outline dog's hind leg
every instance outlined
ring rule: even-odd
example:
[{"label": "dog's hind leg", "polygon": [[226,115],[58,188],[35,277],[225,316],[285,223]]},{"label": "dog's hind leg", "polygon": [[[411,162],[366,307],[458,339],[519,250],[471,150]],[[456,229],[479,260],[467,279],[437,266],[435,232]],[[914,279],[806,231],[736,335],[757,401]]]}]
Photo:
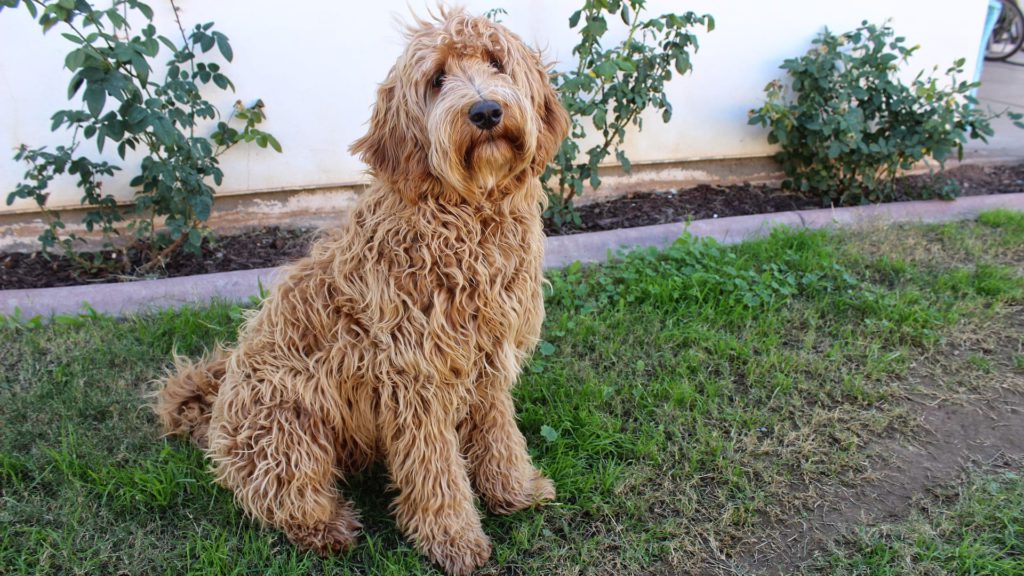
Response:
[{"label": "dog's hind leg", "polygon": [[429,386],[406,386],[403,398],[396,393],[382,399],[380,420],[389,473],[400,492],[395,502],[396,519],[400,528],[422,553],[441,566],[448,574],[464,575],[483,565],[490,556],[491,545],[481,526],[464,460],[460,453],[455,417],[455,403],[446,399],[442,391],[429,391]]},{"label": "dog's hind leg", "polygon": [[[301,399],[273,398],[272,386],[259,391],[249,382],[238,384],[228,379],[214,408],[208,453],[214,464],[218,482],[235,493],[236,501],[251,515],[282,530],[298,546],[324,555],[342,551],[353,545],[360,527],[354,508],[341,498],[336,488],[339,473],[336,467],[335,435],[323,414],[327,408],[320,406],[315,410],[301,403]],[[291,384],[296,390],[308,383],[293,380]]]},{"label": "dog's hind leg", "polygon": [[190,434],[193,441],[200,447],[205,447],[207,443],[207,432],[210,420],[211,410],[224,377],[227,357],[231,352],[219,346],[198,362],[193,362],[184,357],[174,356],[174,369],[165,377],[163,385],[157,394],[157,400],[153,408],[161,423],[165,435],[181,435]]},{"label": "dog's hind leg", "polygon": [[555,498],[555,489],[551,480],[545,477],[532,465],[525,439],[517,426],[513,401],[509,391],[510,386],[501,386],[499,382],[489,382],[478,386],[481,396],[471,408],[468,416],[460,425],[460,435],[464,452],[469,462],[473,483],[492,512],[500,514],[508,514]]}]

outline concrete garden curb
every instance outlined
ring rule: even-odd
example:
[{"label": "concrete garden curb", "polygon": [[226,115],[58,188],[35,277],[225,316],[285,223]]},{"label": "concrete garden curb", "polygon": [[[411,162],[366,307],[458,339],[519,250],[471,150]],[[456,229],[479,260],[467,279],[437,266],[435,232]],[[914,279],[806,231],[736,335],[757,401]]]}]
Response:
[{"label": "concrete garden curb", "polygon": [[[813,229],[835,226],[899,223],[936,223],[970,219],[985,211],[1000,208],[1024,211],[1024,193],[963,197],[954,201],[918,201],[833,209],[808,210],[700,220],[691,222],[648,226],[549,238],[547,242],[545,268],[559,268],[577,261],[588,263],[605,261],[609,256],[634,248],[668,246],[685,231],[697,237],[711,237],[723,243],[735,243],[765,235],[773,228],[781,225]],[[19,315],[24,318],[81,313],[89,307],[102,314],[120,315],[208,302],[213,299],[243,301],[258,293],[261,285],[266,289],[272,285],[277,268],[250,270],[134,282],[50,288],[0,291],[0,315]]]}]

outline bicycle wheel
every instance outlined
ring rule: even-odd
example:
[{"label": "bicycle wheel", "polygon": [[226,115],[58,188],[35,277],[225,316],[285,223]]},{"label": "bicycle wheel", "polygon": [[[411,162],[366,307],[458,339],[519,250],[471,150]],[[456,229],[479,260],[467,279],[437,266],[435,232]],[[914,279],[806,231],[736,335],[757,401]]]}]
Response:
[{"label": "bicycle wheel", "polygon": [[1006,60],[1018,51],[1024,43],[1024,15],[1013,0],[1002,0],[1002,10],[990,36],[985,55],[985,60]]}]

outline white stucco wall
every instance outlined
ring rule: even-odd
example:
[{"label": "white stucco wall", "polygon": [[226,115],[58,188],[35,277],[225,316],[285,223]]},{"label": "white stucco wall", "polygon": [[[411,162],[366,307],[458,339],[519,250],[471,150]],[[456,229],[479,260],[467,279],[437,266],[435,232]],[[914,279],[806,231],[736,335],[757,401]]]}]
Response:
[{"label": "white stucco wall", "polygon": [[[285,3],[262,0],[179,0],[186,25],[213,20],[231,39],[236,59],[224,69],[237,86],[237,94],[218,95],[214,102],[226,112],[237,97],[248,103],[262,97],[269,119],[264,128],[276,135],[284,147],[283,155],[251,146],[234,150],[222,157],[226,178],[220,194],[351,184],[364,179],[362,164],[346,152],[348,144],[363,133],[376,88],[402,47],[402,37],[393,19],[407,15],[406,1],[346,2],[319,0]],[[865,19],[875,22],[890,19],[897,32],[922,46],[910,72],[938,65],[943,70],[957,57],[966,57],[972,75],[988,0],[724,0],[649,0],[650,13],[690,10],[713,13],[717,27],[711,34],[701,34],[701,47],[694,59],[694,73],[673,81],[669,93],[676,113],[668,125],[653,117],[645,121],[645,131],[629,139],[628,152],[635,163],[770,155],[771,151],[760,128],[747,126],[747,111],[761,102],[764,84],[781,75],[778,66],[784,58],[804,53],[812,39],[825,25],[837,32],[851,29]],[[69,105],[64,96],[70,74],[61,66],[69,44],[53,30],[44,37],[23,9],[0,12],[0,189],[3,199],[19,180],[25,168],[11,160],[17,145],[65,144],[68,135],[49,132],[50,114]],[[567,18],[581,2],[561,0],[469,0],[464,3],[475,12],[501,6],[508,11],[502,22],[569,68],[575,37],[568,29]],[[120,162],[110,146],[106,158],[125,167],[125,174],[105,187],[126,200],[132,196],[126,182],[134,168],[131,162]],[[169,37],[174,27],[167,2],[152,0],[159,29]],[[64,182],[54,190],[51,206],[77,205],[78,192]],[[22,200],[11,207],[0,205],[0,213],[30,210],[34,204]],[[414,0],[408,4],[423,12],[424,1]]]}]

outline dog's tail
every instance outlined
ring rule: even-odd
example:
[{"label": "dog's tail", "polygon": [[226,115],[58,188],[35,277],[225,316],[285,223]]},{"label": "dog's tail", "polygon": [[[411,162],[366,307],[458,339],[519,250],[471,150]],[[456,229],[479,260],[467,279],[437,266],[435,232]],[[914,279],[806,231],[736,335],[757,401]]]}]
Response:
[{"label": "dog's tail", "polygon": [[197,446],[205,448],[213,403],[218,393],[225,374],[225,367],[230,352],[219,346],[196,363],[182,356],[174,355],[174,368],[164,377],[161,389],[157,392],[154,410],[160,421],[165,435],[190,435]]}]

